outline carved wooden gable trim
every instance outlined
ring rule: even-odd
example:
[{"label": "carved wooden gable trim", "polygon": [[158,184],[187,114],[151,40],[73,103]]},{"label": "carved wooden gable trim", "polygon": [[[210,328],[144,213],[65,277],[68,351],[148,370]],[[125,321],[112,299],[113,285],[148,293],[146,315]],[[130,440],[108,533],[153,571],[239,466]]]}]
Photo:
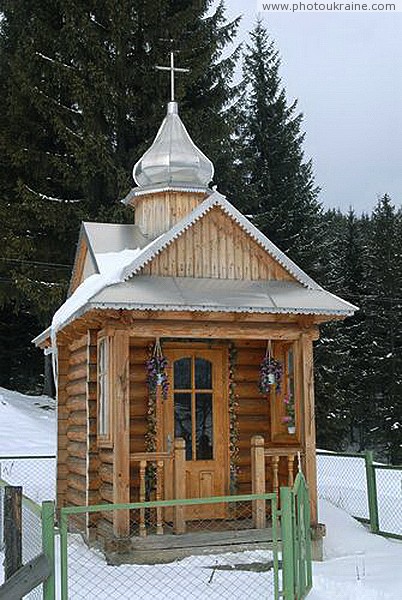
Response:
[{"label": "carved wooden gable trim", "polygon": [[273,280],[296,281],[296,279],[219,207],[214,207],[203,216],[141,269],[140,273],[144,275],[179,277],[189,277],[252,280]]}]

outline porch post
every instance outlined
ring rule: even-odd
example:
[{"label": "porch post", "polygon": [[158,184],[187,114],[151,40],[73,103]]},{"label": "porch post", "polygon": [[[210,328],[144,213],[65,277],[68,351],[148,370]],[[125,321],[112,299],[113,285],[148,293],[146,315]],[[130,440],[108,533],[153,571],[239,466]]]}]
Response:
[{"label": "porch post", "polygon": [[305,455],[304,460],[304,472],[308,486],[310,498],[311,520],[311,525],[317,525],[317,485],[316,462],[316,443],[315,420],[314,397],[314,378],[313,347],[312,336],[308,334],[301,334],[300,346],[302,368],[303,394],[302,419],[301,425],[302,441],[304,448]]},{"label": "porch post", "polygon": [[[265,465],[264,442],[264,437],[256,435],[251,438],[251,463],[252,485],[252,494],[264,494],[266,489],[265,480]],[[255,528],[265,528],[266,524],[266,519],[265,500],[254,500],[252,503],[252,507],[253,523]]]},{"label": "porch post", "polygon": [[[175,438],[174,443],[174,500],[184,499],[186,496],[186,483],[185,460],[185,440],[182,438]],[[186,527],[186,523],[184,515],[184,506],[174,506],[174,532],[177,534],[185,533]]]},{"label": "porch post", "polygon": [[[111,393],[113,404],[112,410],[113,430],[113,503],[130,503],[130,409],[129,386],[129,336],[126,330],[116,330],[111,340]],[[130,515],[129,510],[116,510],[113,517],[113,533],[118,538],[128,537],[130,532]]]}]

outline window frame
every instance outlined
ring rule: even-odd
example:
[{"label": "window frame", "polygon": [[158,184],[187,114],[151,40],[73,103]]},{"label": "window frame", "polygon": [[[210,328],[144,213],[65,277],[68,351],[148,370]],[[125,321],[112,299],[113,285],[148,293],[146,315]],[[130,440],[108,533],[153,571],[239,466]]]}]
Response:
[{"label": "window frame", "polygon": [[98,338],[97,345],[97,439],[98,445],[107,446],[111,446],[113,441],[112,430],[112,417],[111,394],[111,348],[110,337],[103,335]]},{"label": "window frame", "polygon": [[[282,362],[284,368],[281,388],[280,392],[272,391],[273,397],[271,403],[271,441],[275,443],[300,443],[300,419],[299,415],[300,411],[300,387],[301,383],[299,379],[300,375],[298,371],[296,362],[298,358],[298,345],[293,341],[291,342],[280,342],[275,344],[274,353],[275,357]],[[287,426],[282,420],[285,415],[284,397],[288,393],[293,390],[295,410],[295,434],[289,434],[287,430]],[[293,366],[292,373],[289,373],[289,350],[293,355]]]}]

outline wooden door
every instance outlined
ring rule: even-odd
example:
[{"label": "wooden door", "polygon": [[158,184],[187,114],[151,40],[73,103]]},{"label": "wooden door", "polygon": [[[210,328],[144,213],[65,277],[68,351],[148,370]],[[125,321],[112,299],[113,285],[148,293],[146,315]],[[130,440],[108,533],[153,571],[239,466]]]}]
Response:
[{"label": "wooden door", "polygon": [[[199,498],[226,495],[228,491],[229,475],[228,413],[227,396],[226,350],[222,348],[209,350],[184,348],[166,351],[169,367],[169,378],[170,384],[169,397],[165,405],[165,416],[164,431],[166,448],[172,447],[174,438],[184,438],[186,443],[186,498]],[[187,508],[185,516],[186,520],[205,518],[225,518],[225,506],[220,504],[195,506]],[[166,498],[173,498],[173,473],[168,474],[165,485]]]}]

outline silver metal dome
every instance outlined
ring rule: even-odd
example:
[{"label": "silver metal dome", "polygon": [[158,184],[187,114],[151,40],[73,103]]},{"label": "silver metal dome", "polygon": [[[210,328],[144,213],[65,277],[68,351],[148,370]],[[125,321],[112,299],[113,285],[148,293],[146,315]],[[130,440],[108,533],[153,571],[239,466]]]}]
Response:
[{"label": "silver metal dome", "polygon": [[133,177],[138,186],[145,187],[164,185],[188,186],[189,184],[205,188],[211,182],[214,172],[214,168],[212,162],[195,146],[178,114],[178,106],[176,102],[169,102],[166,116],[158,132],[152,145],[135,165],[133,169]]}]

